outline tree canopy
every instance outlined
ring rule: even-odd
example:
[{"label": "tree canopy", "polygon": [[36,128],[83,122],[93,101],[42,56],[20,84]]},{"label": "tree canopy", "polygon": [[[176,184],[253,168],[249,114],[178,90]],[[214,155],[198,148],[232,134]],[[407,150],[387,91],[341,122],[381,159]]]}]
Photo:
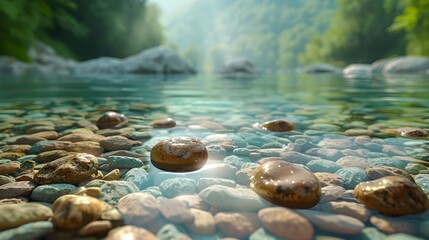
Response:
[{"label": "tree canopy", "polygon": [[146,1],[138,0],[93,0],[89,1],[83,0],[1,0],[0,5],[0,33],[2,37],[0,44],[0,54],[14,56],[22,60],[28,60],[27,52],[33,41],[37,39],[47,43],[52,46],[60,53],[66,56],[81,60],[102,56],[123,57],[136,53],[146,48],[156,46],[162,43],[164,39],[162,28],[158,20],[158,10],[152,5],[147,5]]}]

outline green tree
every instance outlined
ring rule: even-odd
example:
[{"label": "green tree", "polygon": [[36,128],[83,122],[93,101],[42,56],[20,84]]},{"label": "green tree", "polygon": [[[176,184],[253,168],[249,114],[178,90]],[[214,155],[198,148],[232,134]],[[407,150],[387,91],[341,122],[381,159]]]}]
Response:
[{"label": "green tree", "polygon": [[404,38],[403,32],[392,32],[387,30],[401,10],[402,5],[400,1],[394,0],[355,0],[351,1],[347,0],[338,0],[338,4],[339,8],[330,28],[320,37],[315,37],[306,47],[306,52],[300,56],[300,61],[304,63],[317,62],[328,62],[340,65],[344,65],[355,62],[362,63],[370,63],[379,59],[403,54]]},{"label": "green tree", "polygon": [[429,55],[429,1],[425,0],[406,0],[406,6],[402,14],[396,17],[393,24],[390,29],[394,31],[399,31],[404,30],[406,33],[407,44],[406,46],[407,54],[414,55]]}]

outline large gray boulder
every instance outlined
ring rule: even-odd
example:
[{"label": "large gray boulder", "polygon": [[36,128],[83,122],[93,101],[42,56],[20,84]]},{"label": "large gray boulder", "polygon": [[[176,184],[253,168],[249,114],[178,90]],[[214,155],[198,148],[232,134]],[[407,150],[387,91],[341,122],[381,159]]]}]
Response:
[{"label": "large gray boulder", "polygon": [[226,61],[222,67],[219,72],[220,73],[222,77],[231,78],[240,78],[253,77],[255,76],[257,72],[256,73],[255,65],[249,60],[245,58],[237,58]]},{"label": "large gray boulder", "polygon": [[312,74],[340,74],[342,71],[342,69],[330,64],[324,63],[317,63],[306,67],[301,70],[302,72]]},{"label": "large gray boulder", "polygon": [[102,57],[82,62],[78,62],[61,57],[50,47],[42,43],[36,43],[29,51],[28,53],[32,63],[23,63],[11,57],[0,56],[0,73],[14,74],[37,73],[83,74],[125,74],[129,73],[138,74],[192,74],[197,72],[185,62],[172,50],[164,47],[157,47],[145,50],[135,55],[122,59],[107,57]]},{"label": "large gray boulder", "polygon": [[429,69],[429,57],[417,56],[408,56],[406,57],[401,57],[395,58],[385,64],[385,66],[383,69],[383,74],[426,74]]},{"label": "large gray boulder", "polygon": [[372,69],[371,65],[367,64],[349,64],[343,71],[343,73],[344,77],[349,78],[369,78],[371,77]]},{"label": "large gray boulder", "polygon": [[191,67],[172,50],[161,46],[145,50],[138,54],[126,58],[120,63],[125,73],[157,74],[161,73],[164,74],[191,74],[196,73],[196,70]]}]

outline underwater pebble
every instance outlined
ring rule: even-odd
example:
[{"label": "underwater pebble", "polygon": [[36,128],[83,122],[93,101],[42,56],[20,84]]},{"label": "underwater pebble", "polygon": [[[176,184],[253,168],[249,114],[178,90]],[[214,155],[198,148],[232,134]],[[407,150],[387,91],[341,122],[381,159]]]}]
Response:
[{"label": "underwater pebble", "polygon": [[66,151],[71,152],[87,153],[93,155],[97,157],[101,156],[101,155],[104,151],[104,150],[100,145],[98,142],[90,141],[80,141],[82,142],[78,142],[72,143],[65,148]]},{"label": "underwater pebble", "polygon": [[429,174],[417,174],[414,179],[416,184],[422,189],[425,194],[429,194]]},{"label": "underwater pebble", "polygon": [[132,157],[122,156],[110,156],[107,158],[107,162],[111,167],[118,168],[136,168],[141,167],[144,165],[142,161],[140,159]]},{"label": "underwater pebble", "polygon": [[174,119],[170,118],[165,118],[167,119],[157,119],[152,122],[151,126],[154,128],[172,128],[176,126],[176,123]]},{"label": "underwater pebble", "polygon": [[53,205],[54,213],[52,218],[52,222],[54,223],[55,227],[62,229],[76,229],[82,227],[88,223],[95,220],[100,220],[103,212],[109,209],[111,207],[109,205],[99,199],[88,196],[69,195],[65,195],[60,197],[55,201]]},{"label": "underwater pebble", "polygon": [[305,165],[310,169],[310,171],[314,173],[319,172],[323,172],[334,173],[340,169],[341,169],[341,166],[334,162],[328,160],[324,160],[320,159],[321,160],[312,160]]},{"label": "underwater pebble", "polygon": [[236,182],[232,180],[220,178],[201,178],[198,182],[197,186],[199,191],[200,191],[210,186],[215,185],[221,185],[229,187],[235,188],[236,184]]},{"label": "underwater pebble", "polygon": [[105,181],[100,187],[101,195],[100,193],[99,199],[104,201],[109,204],[113,206],[116,206],[118,202],[122,197],[127,195],[131,193],[138,192],[139,190],[135,184],[130,182],[122,181]]},{"label": "underwater pebble", "polygon": [[255,192],[250,189],[244,188],[232,188],[220,185],[214,185],[204,189],[198,194],[201,198],[203,200],[212,206],[221,209],[235,211],[256,211],[262,208],[269,206],[270,204],[257,195]]},{"label": "underwater pebble", "polygon": [[121,198],[118,203],[118,209],[122,216],[125,224],[137,226],[142,227],[154,220],[160,215],[159,205],[156,199],[152,195],[145,193],[131,193]]},{"label": "underwater pebble", "polygon": [[121,226],[123,227],[118,227],[111,230],[108,234],[105,240],[138,240],[142,239],[149,240],[157,240],[158,238],[153,234],[147,230],[146,229],[133,226]]},{"label": "underwater pebble", "polygon": [[315,175],[307,170],[285,161],[275,160],[260,165],[254,172],[254,174],[251,180],[251,187],[258,195],[275,204],[292,208],[310,208],[316,205],[320,201],[321,193],[320,183]]},{"label": "underwater pebble", "polygon": [[417,235],[418,230],[418,226],[417,221],[414,221],[410,219],[404,218],[392,217],[377,215],[375,216],[370,217],[370,223],[372,224],[378,229],[382,232],[387,234],[404,233],[410,234]]},{"label": "underwater pebble", "polygon": [[145,189],[149,184],[149,176],[147,172],[147,171],[142,168],[133,168],[128,171],[127,171],[123,177],[123,180],[129,182],[133,183],[141,190]]},{"label": "underwater pebble", "polygon": [[286,208],[275,207],[261,209],[257,214],[264,228],[279,237],[283,239],[298,240],[309,240],[313,238],[314,231],[313,227],[307,219],[298,214],[291,210]]},{"label": "underwater pebble", "polygon": [[328,212],[345,215],[356,218],[357,219],[364,223],[368,220],[370,216],[370,212],[364,205],[352,202],[338,201],[337,202],[331,201],[333,202],[329,202],[322,204],[321,209],[327,212]]},{"label": "underwater pebble", "polygon": [[381,213],[389,215],[399,216],[400,215],[415,214],[426,211],[429,207],[429,201],[426,195],[415,183],[404,177],[396,176],[388,176],[375,180],[359,183],[354,190],[354,194],[359,201],[369,208],[376,210]]},{"label": "underwater pebble", "polygon": [[266,130],[274,132],[286,132],[294,130],[294,128],[293,124],[285,120],[282,120],[278,119],[280,120],[275,120],[269,121],[259,124],[260,127]]},{"label": "underwater pebble", "polygon": [[184,230],[181,226],[173,224],[166,224],[158,231],[156,237],[160,240],[193,240],[189,236],[185,234],[185,228]]},{"label": "underwater pebble", "polygon": [[194,220],[192,222],[188,223],[185,225],[188,230],[194,233],[204,235],[208,235],[212,234],[216,232],[216,224],[215,219],[211,213],[198,209],[191,208],[190,211],[193,216],[194,216]]},{"label": "underwater pebble", "polygon": [[36,184],[32,182],[26,181],[20,181],[16,182],[12,182],[4,184],[0,186],[0,199],[23,197],[29,195],[33,190],[36,186]]},{"label": "underwater pebble", "polygon": [[388,176],[402,176],[407,178],[411,180],[412,181],[414,181],[410,174],[408,174],[405,170],[393,167],[381,166],[377,166],[375,167],[370,167],[365,170],[365,172],[369,179],[373,180]]},{"label": "underwater pebble", "polygon": [[107,233],[111,228],[112,230],[112,224],[110,221],[104,220],[100,220],[96,221],[93,221],[82,227],[78,232],[78,236],[86,236],[98,234],[103,233]]},{"label": "underwater pebble", "polygon": [[142,143],[141,142],[128,139],[128,138],[121,136],[109,136],[111,137],[106,137],[101,140],[100,142],[100,146],[109,151],[124,150],[129,150],[134,146],[139,145]]},{"label": "underwater pebble", "polygon": [[168,179],[162,182],[159,186],[160,191],[163,195],[164,196],[168,198],[172,198],[180,195],[193,194],[197,192],[197,184],[194,179],[186,178],[171,178],[173,179]]},{"label": "underwater pebble", "polygon": [[298,213],[301,214],[317,227],[323,230],[330,232],[339,234],[352,235],[362,232],[365,226],[362,222],[355,218],[344,215],[338,214],[333,214],[325,212],[314,210],[298,210]]},{"label": "underwater pebble", "polygon": [[338,175],[333,173],[323,172],[317,172],[319,173],[314,173],[314,174],[318,179],[320,183],[321,187],[323,187],[331,185],[336,185],[342,187],[344,186],[344,183],[342,178]]},{"label": "underwater pebble", "polygon": [[37,239],[52,231],[54,227],[51,221],[39,221],[37,222],[33,222],[21,225],[19,227],[3,231],[0,232],[0,239],[11,240],[18,240]]},{"label": "underwater pebble", "polygon": [[369,180],[364,170],[364,169],[357,167],[348,167],[338,170],[335,174],[339,175],[342,179],[343,179],[345,188],[348,189],[354,189],[355,186],[360,183]]},{"label": "underwater pebble", "polygon": [[203,143],[199,140],[195,138],[183,137],[178,137],[174,138],[168,139],[162,141],[158,143],[152,148],[150,156],[152,164],[156,167],[165,171],[180,172],[194,171],[202,168],[205,164],[208,158],[208,153],[206,148]]},{"label": "underwater pebble", "polygon": [[173,223],[189,223],[194,221],[194,216],[191,212],[189,207],[183,202],[179,200],[175,199],[158,199],[159,207],[159,209],[162,215],[169,221]]},{"label": "underwater pebble", "polygon": [[126,124],[128,122],[127,117],[123,114],[111,111],[109,111],[107,112],[97,120],[96,125],[101,129],[117,127],[119,127]]},{"label": "underwater pebble", "polygon": [[97,158],[92,155],[84,153],[76,153],[78,154],[69,155],[50,162],[45,165],[35,174],[34,179],[38,184],[59,183],[78,183],[90,177],[97,172],[98,162]]},{"label": "underwater pebble", "polygon": [[41,204],[35,203],[17,203],[19,204],[14,204],[0,205],[0,230],[3,230],[20,226],[21,225],[32,222],[43,221],[48,220],[53,214],[52,209]]},{"label": "underwater pebble", "polygon": [[35,201],[39,201],[43,202],[52,203],[58,198],[61,196],[68,194],[76,190],[76,186],[75,186],[71,184],[48,184],[44,185],[41,185],[36,187],[31,193],[30,199]]},{"label": "underwater pebble", "polygon": [[216,225],[220,230],[224,234],[229,237],[233,237],[241,239],[242,238],[246,238],[254,232],[261,226],[258,218],[255,212],[220,212],[215,215],[215,219]]}]

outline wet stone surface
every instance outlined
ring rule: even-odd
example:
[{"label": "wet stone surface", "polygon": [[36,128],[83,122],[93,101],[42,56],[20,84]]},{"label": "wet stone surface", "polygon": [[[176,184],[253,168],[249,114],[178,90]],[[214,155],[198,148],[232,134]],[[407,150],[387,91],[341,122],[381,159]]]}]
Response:
[{"label": "wet stone surface", "polygon": [[[46,101],[37,101],[26,104],[14,103],[0,103],[0,216],[0,236],[26,237],[30,233],[43,239],[283,239],[368,239],[408,237],[427,238],[427,194],[429,190],[428,164],[422,159],[428,152],[426,132],[429,128],[428,115],[416,108],[408,115],[421,119],[413,122],[406,119],[396,122],[388,118],[386,109],[358,108],[345,111],[321,102],[312,105],[288,103],[268,97],[259,103],[250,100],[218,103],[194,101],[151,104],[135,101],[110,99],[90,100],[83,99]],[[395,134],[385,129],[396,129]]]}]

